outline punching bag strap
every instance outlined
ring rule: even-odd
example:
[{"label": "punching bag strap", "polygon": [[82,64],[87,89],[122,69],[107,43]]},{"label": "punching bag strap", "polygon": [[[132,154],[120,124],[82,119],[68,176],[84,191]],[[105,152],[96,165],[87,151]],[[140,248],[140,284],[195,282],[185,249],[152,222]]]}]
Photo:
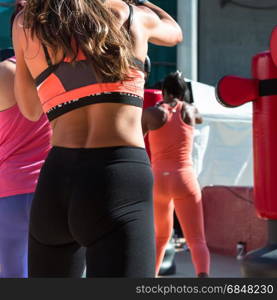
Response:
[{"label": "punching bag strap", "polygon": [[277,95],[277,79],[269,79],[267,80],[261,80],[260,83],[259,92],[260,90],[260,96],[268,96]]}]

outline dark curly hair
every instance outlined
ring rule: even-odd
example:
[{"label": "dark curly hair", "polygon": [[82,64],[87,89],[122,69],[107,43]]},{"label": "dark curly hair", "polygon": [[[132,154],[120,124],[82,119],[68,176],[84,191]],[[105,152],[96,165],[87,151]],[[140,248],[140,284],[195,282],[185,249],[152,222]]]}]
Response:
[{"label": "dark curly hair", "polygon": [[181,72],[177,71],[169,74],[163,81],[162,89],[167,92],[167,94],[171,95],[183,101],[190,103],[191,101],[189,88],[187,83],[183,77]]}]

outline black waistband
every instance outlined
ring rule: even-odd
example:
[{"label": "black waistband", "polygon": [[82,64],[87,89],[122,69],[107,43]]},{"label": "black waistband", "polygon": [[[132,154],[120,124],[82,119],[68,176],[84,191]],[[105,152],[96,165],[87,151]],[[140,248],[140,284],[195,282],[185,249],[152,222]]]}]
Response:
[{"label": "black waistband", "polygon": [[110,93],[104,93],[93,95],[88,96],[66,102],[58,105],[54,107],[47,112],[47,116],[50,122],[51,121],[64,114],[73,110],[89,105],[104,103],[112,103],[125,104],[142,108],[143,106],[143,98],[139,97],[139,96],[127,93],[112,92]]},{"label": "black waistband", "polygon": [[138,147],[132,146],[116,146],[96,148],[68,148],[56,146],[53,146],[48,155],[47,161],[55,161],[62,165],[68,165],[69,161],[72,167],[75,163],[78,167],[82,167],[80,163],[82,161],[86,164],[89,162],[94,162],[101,165],[108,163],[114,162],[114,163],[118,162],[122,163],[127,162],[133,162],[142,163],[146,164],[150,166],[149,158],[145,148]]}]

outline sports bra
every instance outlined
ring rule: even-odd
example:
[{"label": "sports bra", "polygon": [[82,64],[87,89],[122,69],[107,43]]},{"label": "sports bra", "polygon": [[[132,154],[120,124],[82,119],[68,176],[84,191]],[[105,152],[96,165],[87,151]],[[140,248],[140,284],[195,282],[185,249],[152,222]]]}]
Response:
[{"label": "sports bra", "polygon": [[[144,75],[144,63],[138,59],[134,57],[134,62],[137,68],[130,68],[130,75],[131,79],[115,82],[110,82],[100,81],[96,76],[92,66],[80,50],[78,54],[77,59],[73,64],[68,58],[57,64],[53,64],[46,46],[43,43],[42,46],[48,66],[44,71],[35,78],[35,82],[42,107],[50,122],[51,121],[64,114],[78,108],[88,105],[100,103],[115,103],[126,104],[138,107],[143,107],[144,86],[145,82]],[[128,19],[125,24],[129,33],[133,18],[133,7],[129,4],[130,12]]]}]

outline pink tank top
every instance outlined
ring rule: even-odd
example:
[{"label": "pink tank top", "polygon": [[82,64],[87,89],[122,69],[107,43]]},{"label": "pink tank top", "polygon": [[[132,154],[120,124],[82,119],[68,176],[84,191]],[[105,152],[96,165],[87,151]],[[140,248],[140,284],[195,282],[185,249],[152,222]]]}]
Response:
[{"label": "pink tank top", "polygon": [[51,130],[46,116],[44,115],[36,122],[32,122],[23,117],[19,110],[18,106],[15,105],[8,109],[0,112],[0,197],[5,197],[20,194],[30,193],[34,192],[41,167],[50,148],[50,140]]},{"label": "pink tank top", "polygon": [[167,112],[167,122],[160,129],[151,131],[149,133],[149,139],[152,161],[153,169],[161,169],[164,171],[174,171],[188,166],[192,166],[192,158],[191,158],[193,146],[194,127],[189,125],[184,122],[181,116],[183,104],[182,102],[178,102],[176,106],[173,108],[166,104],[162,104],[162,106]]}]

